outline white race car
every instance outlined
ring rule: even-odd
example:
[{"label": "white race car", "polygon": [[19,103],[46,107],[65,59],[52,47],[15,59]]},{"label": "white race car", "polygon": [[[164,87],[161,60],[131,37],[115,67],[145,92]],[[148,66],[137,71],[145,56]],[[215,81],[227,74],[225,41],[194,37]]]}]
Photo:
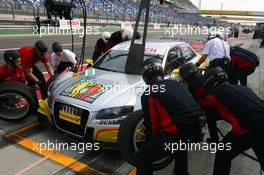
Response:
[{"label": "white race car", "polygon": [[[45,115],[46,119],[58,130],[68,135],[85,140],[92,140],[98,142],[117,145],[118,131],[120,123],[127,115],[132,113],[141,109],[141,95],[144,91],[146,87],[141,75],[136,72],[127,73],[125,69],[130,46],[130,42],[124,42],[114,47],[100,58],[94,65],[83,72],[77,74],[70,72],[64,73],[59,76],[50,87],[48,100],[40,102],[39,112]],[[164,69],[167,74],[166,78],[177,77],[175,69],[186,63],[191,62],[195,63],[199,61],[200,55],[193,50],[188,44],[181,42],[153,40],[147,40],[145,48],[145,54],[144,59],[155,57],[161,59]]]}]

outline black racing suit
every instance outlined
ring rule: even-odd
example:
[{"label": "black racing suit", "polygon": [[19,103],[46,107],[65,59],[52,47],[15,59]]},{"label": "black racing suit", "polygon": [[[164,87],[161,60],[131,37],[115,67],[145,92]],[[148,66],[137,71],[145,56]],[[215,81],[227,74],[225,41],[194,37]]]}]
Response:
[{"label": "black racing suit", "polygon": [[240,84],[246,86],[247,86],[247,76],[248,76],[254,72],[259,63],[258,57],[253,53],[244,49],[238,47],[234,47],[231,51],[231,67],[229,75],[229,82],[233,84],[238,84],[238,81],[240,81]]},{"label": "black racing suit", "polygon": [[[191,93],[197,102],[198,104],[201,100],[205,92],[206,91],[204,86],[203,85],[204,79],[202,75],[200,74],[198,74],[193,76],[188,79],[188,88]],[[221,119],[220,118],[219,115],[214,111],[216,110],[208,109],[204,109],[204,113],[205,112],[207,116],[211,116],[209,117],[207,117],[208,128],[210,136],[210,137],[208,140],[208,141],[213,142],[219,142],[219,138],[217,129],[217,125],[216,121]]]},{"label": "black racing suit", "polygon": [[230,171],[231,161],[238,155],[247,149],[252,148],[256,154],[260,162],[263,170],[264,166],[264,134],[264,104],[262,100],[250,89],[244,86],[235,85],[223,84],[208,90],[208,93],[205,97],[200,103],[201,107],[204,109],[212,109],[216,111],[220,116],[222,118],[232,125],[232,131],[224,137],[222,141],[224,144],[231,143],[232,145],[232,149],[228,151],[229,150],[222,150],[217,151],[215,159],[214,171],[214,175],[228,175]]},{"label": "black racing suit", "polygon": [[106,44],[102,38],[98,40],[97,41],[97,42],[95,46],[92,58],[93,58],[93,63],[95,63],[100,56],[105,53],[104,51],[106,47]]},{"label": "black racing suit", "polygon": [[[172,154],[170,150],[165,150],[165,144],[177,143],[181,140],[184,141],[188,140],[193,141],[200,141],[200,135],[198,134],[199,126],[198,122],[201,112],[199,107],[188,90],[176,81],[169,80],[159,81],[156,85],[149,87],[142,96],[142,107],[144,118],[144,122],[146,129],[147,142],[141,146],[137,155],[137,175],[152,175],[153,172],[152,167],[152,162],[159,160],[171,154],[173,155],[175,162],[175,173],[178,175],[188,175],[187,150],[182,151],[178,150]],[[159,92],[154,92],[154,90],[148,95],[149,91],[154,86],[159,88]]]}]

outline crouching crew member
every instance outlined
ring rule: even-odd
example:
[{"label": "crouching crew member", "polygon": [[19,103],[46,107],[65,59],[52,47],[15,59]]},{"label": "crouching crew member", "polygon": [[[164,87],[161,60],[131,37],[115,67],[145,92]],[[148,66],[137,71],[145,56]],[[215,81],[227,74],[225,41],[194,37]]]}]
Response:
[{"label": "crouching crew member", "polygon": [[26,82],[25,80],[24,71],[21,65],[21,59],[19,53],[14,50],[9,50],[4,52],[4,60],[6,64],[0,66],[0,82],[9,81],[15,81]]},{"label": "crouching crew member", "polygon": [[[200,102],[202,98],[205,93],[204,81],[204,77],[198,69],[193,63],[187,63],[180,67],[179,73],[181,77],[182,81],[182,82],[187,83],[188,87],[189,90],[197,102],[198,103]],[[211,109],[204,109],[204,111],[208,117],[207,119],[209,134],[210,134],[210,138],[207,139],[208,142],[213,142],[215,143],[219,142],[219,137],[217,129],[217,125],[216,121],[221,120],[221,119],[216,111]]]},{"label": "crouching crew member", "polygon": [[249,51],[239,47],[235,47],[231,48],[231,62],[230,71],[228,76],[229,78],[229,82],[233,84],[238,84],[238,81],[240,81],[240,84],[246,86],[247,86],[247,76],[251,75],[259,64],[259,60],[257,56],[253,53]]},{"label": "crouching crew member", "polygon": [[52,64],[55,69],[54,73],[59,73],[64,72],[67,68],[71,68],[72,67],[77,63],[76,58],[76,54],[71,51],[67,49],[63,49],[60,43],[56,42],[55,41],[52,45],[53,54],[52,52],[51,56],[51,60]]},{"label": "crouching crew member", "polygon": [[227,77],[224,71],[219,67],[211,70],[205,74],[205,79],[204,84],[207,92],[204,98],[200,104],[203,109],[210,108],[216,110],[220,117],[232,125],[232,130],[225,136],[221,142],[225,144],[231,143],[231,150],[218,150],[216,154],[214,166],[214,175],[229,175],[231,166],[231,161],[237,156],[241,153],[251,148],[252,148],[258,158],[261,165],[262,169],[264,169],[264,134],[264,103],[251,89],[244,86],[227,84]]},{"label": "crouching crew member", "polygon": [[98,40],[97,40],[94,50],[92,58],[93,59],[93,63],[95,63],[99,57],[103,55],[105,52],[106,46],[109,41],[109,40],[111,36],[112,35],[108,32],[103,32],[102,37]]},{"label": "crouching crew member", "polygon": [[191,93],[196,100],[197,101],[200,99],[203,94],[205,90],[205,89],[203,86],[203,76],[198,70],[198,68],[195,64],[191,63],[187,63],[180,67],[179,72],[179,74],[181,78],[182,82],[186,82],[188,86],[188,88]]},{"label": "crouching crew member", "polygon": [[209,68],[213,68],[218,66],[223,68],[226,71],[228,71],[230,59],[230,48],[229,44],[225,41],[224,40],[224,35],[221,33],[213,33],[212,35],[211,33],[210,39],[206,44],[203,50],[203,54],[198,63],[196,64],[198,68],[208,57],[209,59]]},{"label": "crouching crew member", "polygon": [[19,55],[20,53],[22,66],[24,68],[25,72],[26,79],[28,83],[29,86],[32,86],[39,87],[42,95],[42,97],[44,100],[47,96],[46,86],[46,82],[42,73],[35,64],[41,61],[44,65],[46,69],[50,76],[53,76],[53,70],[51,66],[48,61],[48,58],[46,54],[48,50],[48,48],[46,44],[41,40],[40,40],[35,43],[33,47],[31,46],[23,47],[18,50]]},{"label": "crouching crew member", "polygon": [[[165,144],[174,143],[179,143],[180,140],[184,141],[188,140],[191,142],[200,141],[201,137],[198,131],[200,128],[198,124],[199,117],[202,115],[199,107],[191,95],[186,88],[176,81],[163,79],[163,70],[160,59],[155,58],[150,58],[144,62],[144,66],[143,79],[149,87],[151,94],[147,89],[142,96],[142,105],[147,142],[141,146],[136,156],[137,158],[137,175],[153,175],[152,163],[169,155],[172,155],[175,160],[175,166],[174,170],[176,175],[188,175],[188,171],[187,150],[178,150],[173,153],[165,149]],[[154,86],[159,87],[158,91],[151,90]]]}]

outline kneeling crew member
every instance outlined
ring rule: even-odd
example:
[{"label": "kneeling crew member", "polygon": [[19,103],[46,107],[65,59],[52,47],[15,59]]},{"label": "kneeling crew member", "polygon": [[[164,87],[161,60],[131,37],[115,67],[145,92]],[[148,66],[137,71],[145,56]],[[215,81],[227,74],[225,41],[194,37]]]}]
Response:
[{"label": "kneeling crew member", "polygon": [[[161,60],[154,58],[150,58],[144,62],[144,67],[143,78],[145,82],[149,86],[150,94],[147,89],[141,98],[144,120],[147,142],[141,146],[136,156],[137,158],[137,175],[153,175],[152,163],[165,157],[171,154],[175,160],[175,166],[174,170],[176,175],[189,175],[188,171],[187,150],[178,150],[172,153],[170,150],[165,150],[165,144],[174,143],[179,143],[180,140],[193,142],[200,141],[201,138],[198,131],[199,129],[198,121],[201,114],[200,108],[186,88],[176,81],[163,79],[163,70]],[[151,90],[156,86],[159,90],[157,91]]]},{"label": "kneeling crew member", "polygon": [[200,104],[203,109],[211,108],[217,111],[220,117],[232,125],[232,130],[225,136],[221,142],[225,144],[231,143],[231,150],[218,150],[216,154],[214,166],[214,175],[229,175],[231,166],[231,161],[241,153],[251,148],[252,148],[258,158],[263,171],[264,167],[264,134],[264,103],[251,89],[244,86],[227,84],[227,77],[224,71],[219,67],[209,71],[205,75],[205,80],[204,84],[206,88],[207,94]]},{"label": "kneeling crew member", "polygon": [[52,64],[55,68],[55,73],[59,73],[63,72],[68,68],[72,67],[77,63],[76,58],[76,54],[71,51],[67,49],[62,49],[62,47],[60,43],[56,42],[55,41],[52,45],[53,54],[52,52],[51,56],[51,60]]},{"label": "kneeling crew member", "polygon": [[14,50],[9,50],[4,52],[4,60],[6,64],[0,66],[0,82],[9,81],[15,81],[26,82],[24,74],[24,71],[21,65],[21,59],[19,53]]}]

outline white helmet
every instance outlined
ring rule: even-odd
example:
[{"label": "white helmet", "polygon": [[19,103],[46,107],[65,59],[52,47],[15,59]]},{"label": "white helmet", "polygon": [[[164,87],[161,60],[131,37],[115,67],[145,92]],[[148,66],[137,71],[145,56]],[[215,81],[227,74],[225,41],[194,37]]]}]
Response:
[{"label": "white helmet", "polygon": [[122,36],[122,38],[124,41],[131,40],[133,36],[133,32],[134,33],[133,29],[129,28],[125,28],[123,31]]},{"label": "white helmet", "polygon": [[103,32],[102,34],[102,38],[105,43],[107,43],[111,36],[112,35],[108,32]]},{"label": "white helmet", "polygon": [[212,32],[211,34],[210,32],[209,39],[213,39],[217,37],[223,40],[225,39],[224,34],[221,32]]},{"label": "white helmet", "polygon": [[225,40],[225,37],[223,33],[222,32],[218,32],[218,37],[219,35],[220,39]]}]

